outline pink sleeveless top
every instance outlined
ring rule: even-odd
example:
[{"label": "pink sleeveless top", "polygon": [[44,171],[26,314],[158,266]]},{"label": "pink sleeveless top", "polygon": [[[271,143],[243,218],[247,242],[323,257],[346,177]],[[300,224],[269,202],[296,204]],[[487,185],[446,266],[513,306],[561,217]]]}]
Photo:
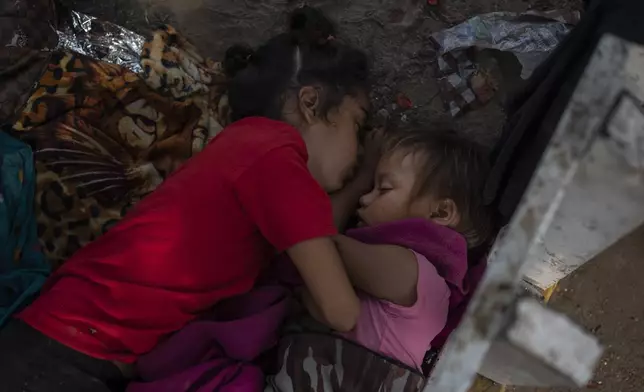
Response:
[{"label": "pink sleeveless top", "polygon": [[415,252],[418,265],[417,301],[412,307],[400,306],[384,300],[380,300],[363,293],[359,293],[361,304],[361,313],[356,326],[351,332],[342,335],[372,350],[397,360],[413,368],[420,370],[426,351],[430,348],[432,340],[438,335],[446,324],[449,307],[450,290],[446,282],[438,273],[433,264],[428,261],[426,257]]}]

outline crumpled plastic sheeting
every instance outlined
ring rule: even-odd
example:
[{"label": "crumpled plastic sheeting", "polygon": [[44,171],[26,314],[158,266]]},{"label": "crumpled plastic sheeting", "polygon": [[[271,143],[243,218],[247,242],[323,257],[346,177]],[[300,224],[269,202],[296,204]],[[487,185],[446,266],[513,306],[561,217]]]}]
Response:
[{"label": "crumpled plastic sheeting", "polygon": [[551,51],[555,49],[579,19],[579,12],[567,13],[558,11],[550,11],[542,13],[529,12],[521,14],[506,12],[497,12],[476,16],[457,26],[432,34],[433,39],[440,45],[440,54],[446,53],[471,47],[494,49],[511,52],[516,55],[523,66],[522,78],[527,79],[536,67]]},{"label": "crumpled plastic sheeting", "polygon": [[447,109],[454,117],[477,102],[484,103],[471,87],[472,78],[478,74],[478,67],[467,54],[467,49],[474,47],[482,49],[494,49],[513,53],[522,65],[521,77],[526,80],[541,62],[555,49],[580,19],[580,12],[550,11],[546,12],[529,12],[525,13],[497,12],[476,16],[454,27],[432,34],[431,39],[439,54],[437,65],[441,93]]},{"label": "crumpled plastic sheeting", "polygon": [[76,11],[71,11],[71,22],[67,24],[57,32],[59,37],[58,50],[68,50],[88,56],[97,60],[105,61],[125,67],[136,73],[141,73],[140,56],[142,47],[145,42],[144,37],[113,23],[101,21],[96,18]]},{"label": "crumpled plastic sheeting", "polygon": [[23,48],[27,46],[28,40],[26,35],[19,26],[13,31],[15,33],[14,34],[12,38],[9,42],[5,44],[5,47],[12,47]]}]

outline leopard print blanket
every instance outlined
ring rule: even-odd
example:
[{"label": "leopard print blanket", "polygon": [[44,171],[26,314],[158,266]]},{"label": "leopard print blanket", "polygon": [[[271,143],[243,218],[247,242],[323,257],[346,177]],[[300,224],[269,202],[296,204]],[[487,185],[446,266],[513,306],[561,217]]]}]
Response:
[{"label": "leopard print blanket", "polygon": [[69,52],[54,52],[13,125],[12,133],[32,146],[36,163],[36,209],[39,238],[44,252],[55,268],[76,251],[109,230],[139,200],[152,191],[183,162],[203,149],[208,140],[214,137],[228,122],[229,117],[224,90],[225,78],[220,64],[201,57],[193,46],[169,25],[156,31],[144,46],[141,56],[143,75],[137,75],[124,68]]}]

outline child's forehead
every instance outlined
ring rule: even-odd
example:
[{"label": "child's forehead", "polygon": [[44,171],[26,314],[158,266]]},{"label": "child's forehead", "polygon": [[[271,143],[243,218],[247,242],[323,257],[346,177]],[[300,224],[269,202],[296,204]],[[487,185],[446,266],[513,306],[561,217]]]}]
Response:
[{"label": "child's forehead", "polygon": [[422,152],[403,148],[394,148],[394,149],[382,155],[378,168],[380,170],[384,170],[392,172],[400,171],[409,172],[416,172],[421,169],[426,158],[426,154]]},{"label": "child's forehead", "polygon": [[367,115],[371,107],[371,103],[369,97],[365,92],[359,91],[354,94],[348,94],[342,97],[341,106],[350,107],[350,108],[362,111]]}]

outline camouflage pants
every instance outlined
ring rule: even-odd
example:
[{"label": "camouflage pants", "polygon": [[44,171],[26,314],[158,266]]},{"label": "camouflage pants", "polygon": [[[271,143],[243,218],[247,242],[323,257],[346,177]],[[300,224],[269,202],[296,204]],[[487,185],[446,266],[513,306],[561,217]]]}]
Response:
[{"label": "camouflage pants", "polygon": [[420,392],[425,385],[425,379],[420,373],[396,361],[384,357],[354,343],[332,334],[314,333],[309,332],[290,334],[282,337],[279,344],[278,373],[268,377],[265,392],[321,391],[348,392]]}]

